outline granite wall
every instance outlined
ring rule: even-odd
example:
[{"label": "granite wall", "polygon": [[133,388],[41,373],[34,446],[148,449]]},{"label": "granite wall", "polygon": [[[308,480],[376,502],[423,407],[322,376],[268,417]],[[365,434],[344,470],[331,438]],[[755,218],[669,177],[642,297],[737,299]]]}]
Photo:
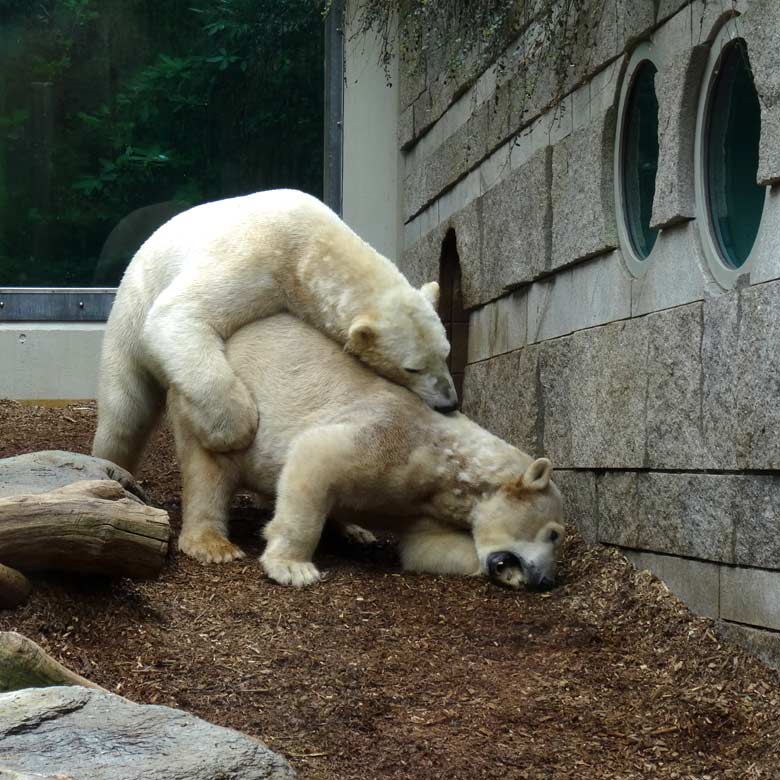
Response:
[{"label": "granite wall", "polygon": [[[454,75],[426,45],[401,64],[399,146],[403,154],[404,270],[416,284],[437,277],[443,236],[454,229],[461,266],[464,301],[471,314],[463,409],[487,427],[525,449],[553,458],[570,517],[588,539],[622,547],[639,566],[651,568],[697,611],[718,619],[722,628],[771,662],[780,664],[780,188],[772,187],[780,178],[780,5],[770,0],[618,0],[606,4],[594,0],[578,20],[577,48],[564,78],[535,76],[530,90],[528,56],[542,32],[523,2],[526,25],[507,46],[499,66],[470,56]],[[763,114],[758,179],[768,190],[759,234],[745,272],[725,282],[712,273],[705,250],[695,172],[697,110],[708,59],[727,31],[746,40]],[[619,233],[615,188],[615,155],[619,104],[632,54],[639,44],[651,46],[656,55],[660,153],[651,223],[661,231],[651,254],[638,268],[627,261]],[[423,38],[436,32],[408,29],[403,34]]]}]

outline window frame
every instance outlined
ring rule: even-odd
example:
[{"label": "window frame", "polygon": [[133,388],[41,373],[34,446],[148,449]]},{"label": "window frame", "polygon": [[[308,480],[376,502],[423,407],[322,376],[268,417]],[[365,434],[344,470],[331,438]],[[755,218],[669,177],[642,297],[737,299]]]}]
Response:
[{"label": "window frame", "polygon": [[644,63],[649,62],[656,68],[656,75],[661,74],[663,62],[662,54],[652,41],[644,41],[637,46],[632,53],[624,72],[619,101],[614,150],[614,188],[615,208],[619,245],[624,262],[632,277],[639,278],[645,274],[652,263],[662,230],[660,228],[654,245],[647,257],[643,258],[639,257],[634,248],[628,223],[623,175],[623,163],[625,148],[625,127],[629,105],[629,100],[639,69]]},{"label": "window frame", "polygon": [[758,261],[758,247],[767,201],[771,188],[766,186],[759,226],[753,246],[745,262],[737,268],[728,265],[722,255],[712,222],[712,216],[709,204],[707,161],[709,125],[708,112],[722,59],[727,48],[737,40],[742,40],[749,49],[747,41],[739,29],[736,18],[731,18],[719,30],[710,44],[707,62],[702,75],[697,110],[695,132],[694,161],[696,220],[701,247],[709,270],[719,286],[726,290],[733,289],[739,278],[749,273]]}]

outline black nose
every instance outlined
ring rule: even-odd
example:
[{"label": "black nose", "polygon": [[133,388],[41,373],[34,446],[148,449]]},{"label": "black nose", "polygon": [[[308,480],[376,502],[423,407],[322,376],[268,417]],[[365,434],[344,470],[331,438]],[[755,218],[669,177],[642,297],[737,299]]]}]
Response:
[{"label": "black nose", "polygon": [[514,588],[520,583],[513,576],[523,571],[523,563],[517,556],[510,552],[506,551],[492,552],[488,556],[486,562],[489,579],[496,584],[503,585],[510,585],[511,580],[515,580]]},{"label": "black nose", "polygon": [[545,576],[540,576],[535,579],[528,577],[526,584],[528,589],[539,592],[543,592],[551,590],[554,586],[554,581],[552,578]]},{"label": "black nose", "polygon": [[435,411],[446,414],[446,413],[450,413],[457,410],[457,402],[456,402],[445,405],[438,405],[434,407]]}]

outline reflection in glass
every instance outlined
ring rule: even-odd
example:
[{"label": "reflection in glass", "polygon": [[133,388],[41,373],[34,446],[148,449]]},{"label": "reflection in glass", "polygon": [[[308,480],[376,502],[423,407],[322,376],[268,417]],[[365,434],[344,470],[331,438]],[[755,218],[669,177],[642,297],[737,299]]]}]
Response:
[{"label": "reflection in glass", "polygon": [[659,153],[658,132],[658,103],[655,90],[655,76],[658,70],[651,61],[643,61],[635,72],[624,120],[622,173],[623,179],[624,209],[629,237],[634,251],[639,259],[645,259],[650,253],[656,240],[658,231],[650,227]]},{"label": "reflection in glass", "polygon": [[279,186],[293,186],[321,196],[323,103],[322,17],[310,0],[264,3],[253,0],[223,0],[219,3],[179,0],[154,3],[143,0],[7,0],[0,11],[0,286],[116,286],[129,258],[154,229],[182,209],[206,201]]},{"label": "reflection in glass", "polygon": [[706,157],[705,169],[707,198],[712,230],[722,258],[729,267],[738,268],[747,260],[759,229],[765,194],[765,189],[756,184],[761,124],[760,106],[744,41],[736,40],[724,48],[710,94],[707,108]]}]

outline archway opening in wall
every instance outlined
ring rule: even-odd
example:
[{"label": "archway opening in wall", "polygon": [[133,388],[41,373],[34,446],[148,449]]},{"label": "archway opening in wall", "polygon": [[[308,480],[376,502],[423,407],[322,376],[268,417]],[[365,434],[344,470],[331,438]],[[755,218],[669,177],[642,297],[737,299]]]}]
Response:
[{"label": "archway opening in wall", "polygon": [[441,290],[439,308],[439,315],[444,325],[451,347],[448,365],[456,387],[460,407],[462,403],[463,384],[467,357],[469,318],[463,306],[460,263],[457,247],[456,235],[454,229],[449,229],[442,244],[439,271],[439,282]]}]

